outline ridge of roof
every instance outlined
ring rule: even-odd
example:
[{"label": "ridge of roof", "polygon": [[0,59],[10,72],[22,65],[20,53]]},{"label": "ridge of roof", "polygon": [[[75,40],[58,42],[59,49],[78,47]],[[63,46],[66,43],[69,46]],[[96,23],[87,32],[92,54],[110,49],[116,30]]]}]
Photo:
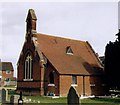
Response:
[{"label": "ridge of roof", "polygon": [[76,41],[81,42],[85,42],[86,43],[88,41],[77,40],[79,39],[74,39],[66,37],[57,36],[56,34],[55,36],[53,35],[48,34],[50,35],[46,34],[40,33],[35,33],[34,32],[33,37],[39,37],[39,35],[42,35],[50,38],[54,38],[66,40]]},{"label": "ridge of roof", "polygon": [[99,58],[96,54],[92,47],[88,41],[86,41],[86,45],[90,47],[87,47],[89,51],[90,50],[90,48],[92,52],[90,52],[91,56],[93,51],[93,54],[96,56],[93,56],[97,63],[100,63],[101,68],[103,68],[103,64],[101,62]]}]

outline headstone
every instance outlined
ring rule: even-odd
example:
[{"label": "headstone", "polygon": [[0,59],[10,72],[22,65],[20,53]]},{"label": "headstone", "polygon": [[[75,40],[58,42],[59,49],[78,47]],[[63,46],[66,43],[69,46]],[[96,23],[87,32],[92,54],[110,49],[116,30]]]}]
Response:
[{"label": "headstone", "polygon": [[68,105],[80,105],[79,100],[79,96],[76,90],[72,85],[71,87],[68,94],[67,99],[67,101]]},{"label": "headstone", "polygon": [[18,101],[19,97],[16,95],[12,95],[10,98],[10,105],[14,105],[15,104],[16,105]]},{"label": "headstone", "polygon": [[15,101],[14,103],[14,96],[13,94],[10,98],[10,104],[13,105],[14,105]]},{"label": "headstone", "polygon": [[4,89],[2,89],[2,103],[6,103],[6,90]]},{"label": "headstone", "polygon": [[14,103],[17,103],[19,98],[19,96],[18,95],[14,95]]},{"label": "headstone", "polygon": [[23,105],[22,93],[23,92],[20,92],[20,96],[18,100],[18,105]]}]

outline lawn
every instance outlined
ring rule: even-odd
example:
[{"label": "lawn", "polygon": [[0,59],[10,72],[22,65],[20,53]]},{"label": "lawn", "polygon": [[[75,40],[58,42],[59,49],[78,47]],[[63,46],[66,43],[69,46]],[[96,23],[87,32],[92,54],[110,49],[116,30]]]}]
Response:
[{"label": "lawn", "polygon": [[[55,98],[47,97],[33,96],[23,96],[23,100],[25,98],[29,100],[31,100],[31,104],[29,103],[23,105],[35,105],[33,104],[38,105],[67,105],[67,98],[65,97]],[[120,98],[93,98],[91,99],[81,99],[80,102],[81,104],[79,105],[120,105]],[[11,105],[9,104],[1,104],[4,105]],[[18,104],[13,104],[16,105]],[[36,103],[33,103],[34,102]]]},{"label": "lawn", "polygon": [[[23,96],[24,103],[44,103],[43,105],[53,105],[53,103],[58,105],[67,105],[67,97],[63,97],[57,98],[58,97],[55,98],[43,96]],[[80,101],[81,105],[97,105],[95,104],[100,105],[104,105],[102,104],[107,105],[120,105],[120,97],[110,98],[111,97],[107,98],[91,98],[87,99],[89,98],[85,99],[80,99]],[[8,92],[9,94],[8,100],[9,98],[8,102],[9,104],[10,96],[13,95],[17,95],[18,98],[19,96],[19,95],[15,93],[16,92],[11,90]],[[28,105],[30,104],[26,104]],[[39,104],[41,105],[43,104]]]},{"label": "lawn", "polygon": [[[23,99],[29,100],[31,101],[27,102],[27,103],[31,102],[29,103],[43,103],[41,104],[39,105],[53,105],[53,103],[58,105],[67,105],[67,98],[65,97],[56,98],[39,96],[23,96]],[[80,99],[80,101],[81,105],[97,105],[95,104],[102,105],[120,105],[120,98],[116,98],[118,97],[114,98],[93,98],[89,99],[91,98],[87,99]]]}]

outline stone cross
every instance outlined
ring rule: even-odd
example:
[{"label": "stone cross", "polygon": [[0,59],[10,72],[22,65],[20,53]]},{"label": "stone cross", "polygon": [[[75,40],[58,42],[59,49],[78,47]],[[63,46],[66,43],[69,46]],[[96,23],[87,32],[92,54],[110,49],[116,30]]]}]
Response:
[{"label": "stone cross", "polygon": [[79,96],[76,90],[72,85],[70,89],[69,90],[69,92],[67,97],[67,101],[68,105],[80,105],[79,100]]}]

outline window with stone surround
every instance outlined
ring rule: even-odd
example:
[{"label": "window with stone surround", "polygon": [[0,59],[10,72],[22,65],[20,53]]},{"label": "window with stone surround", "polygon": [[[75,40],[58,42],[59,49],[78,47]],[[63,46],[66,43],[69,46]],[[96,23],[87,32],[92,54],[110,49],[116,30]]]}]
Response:
[{"label": "window with stone surround", "polygon": [[24,65],[24,81],[32,81],[33,80],[32,75],[32,64],[33,66],[32,61],[32,56],[29,54],[28,54],[25,60]]},{"label": "window with stone surround", "polygon": [[11,71],[10,70],[6,70],[6,74],[11,74]]},{"label": "window with stone surround", "polygon": [[49,77],[49,82],[50,84],[54,84],[54,76],[52,72],[50,72]]},{"label": "window with stone surround", "polygon": [[72,76],[72,84],[77,84],[77,76],[73,75]]}]

